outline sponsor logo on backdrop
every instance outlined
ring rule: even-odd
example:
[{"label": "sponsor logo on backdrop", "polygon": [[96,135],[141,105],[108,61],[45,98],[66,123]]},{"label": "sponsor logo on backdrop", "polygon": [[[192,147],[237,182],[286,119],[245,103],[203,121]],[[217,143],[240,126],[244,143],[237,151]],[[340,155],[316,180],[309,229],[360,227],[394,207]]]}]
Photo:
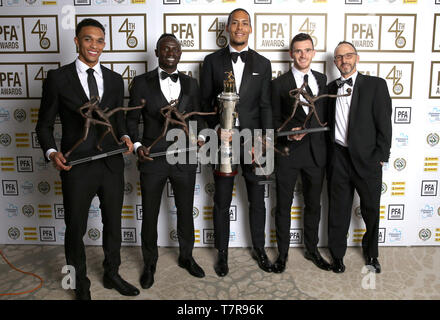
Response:
[{"label": "sponsor logo on backdrop", "polygon": [[406,207],[402,204],[390,204],[388,207],[388,220],[404,220],[404,207]]},{"label": "sponsor logo on backdrop", "polygon": [[64,219],[64,205],[62,204],[54,204],[55,219]]},{"label": "sponsor logo on backdrop", "polygon": [[420,211],[421,212],[421,216],[423,219],[430,218],[434,216],[434,207],[430,205],[426,204]]},{"label": "sponsor logo on backdrop", "polygon": [[[102,61],[102,65],[117,73],[121,74],[124,81],[124,91],[125,89],[124,96],[125,98],[129,98],[129,89],[132,81],[135,76],[140,75],[144,73],[148,70],[147,62],[126,61],[118,61],[120,62],[112,61]],[[180,63],[179,65],[179,72],[180,70]]]},{"label": "sponsor logo on backdrop", "polygon": [[399,15],[387,14],[345,14],[345,40],[352,42],[359,52],[367,51],[380,52],[414,52],[415,48],[416,14],[403,14]]},{"label": "sponsor logo on backdrop", "polygon": [[388,231],[388,238],[390,243],[398,242],[402,241],[402,233],[401,229],[397,228],[393,228],[389,233]]},{"label": "sponsor logo on backdrop", "polygon": [[[440,34],[439,30],[440,26],[440,13],[439,15],[438,13],[434,15],[433,38],[432,49],[433,52],[440,52]],[[440,4],[439,2],[440,0],[436,0],[436,4]]]},{"label": "sponsor logo on backdrop", "polygon": [[401,171],[405,169],[406,167],[407,162],[406,161],[404,158],[397,158],[394,162],[394,167],[397,171]]},{"label": "sponsor logo on backdrop", "polygon": [[55,242],[56,240],[55,231],[55,227],[40,227],[40,241],[43,242]]},{"label": "sponsor logo on backdrop", "polygon": [[439,162],[439,158],[437,157],[425,157],[424,160],[424,171],[427,172],[437,172],[438,170]]},{"label": "sponsor logo on backdrop", "polygon": [[10,227],[8,230],[8,237],[12,240],[17,240],[20,236],[21,235],[20,230],[16,227]]},{"label": "sponsor logo on backdrop", "polygon": [[429,98],[434,99],[440,99],[440,61],[432,61],[431,64],[431,68],[430,87]]},{"label": "sponsor logo on backdrop", "polygon": [[35,212],[35,210],[33,206],[31,205],[24,205],[22,208],[22,214],[27,217],[29,218],[33,216],[34,216]]},{"label": "sponsor logo on backdrop", "polygon": [[33,172],[33,166],[32,157],[30,156],[17,156],[17,172]]},{"label": "sponsor logo on backdrop", "polygon": [[136,237],[136,228],[121,228],[122,238],[122,242],[125,243],[135,243],[137,242]]},{"label": "sponsor logo on backdrop", "polygon": [[163,0],[163,4],[165,5],[169,5],[180,4],[180,0]]},{"label": "sponsor logo on backdrop", "polygon": [[290,230],[290,244],[302,244],[303,242],[303,229],[299,228],[293,228],[291,229]]},{"label": "sponsor logo on backdrop", "polygon": [[394,112],[394,123],[397,124],[410,124],[411,122],[411,107],[395,107]]},{"label": "sponsor logo on backdrop", "polygon": [[402,62],[397,61],[393,62],[362,61],[361,59],[357,69],[363,74],[380,77],[386,80],[391,98],[396,99],[412,99],[413,76],[414,62],[408,62],[410,61]]},{"label": "sponsor logo on backdrop", "polygon": [[0,63],[0,99],[28,99],[41,98],[42,90],[42,84],[47,75],[47,71],[51,69],[56,69],[60,67],[60,63],[56,62],[50,63],[28,63],[24,62],[19,64],[15,63]]},{"label": "sponsor logo on backdrop", "polygon": [[18,196],[18,187],[17,180],[2,180],[3,197],[4,196]]},{"label": "sponsor logo on backdrop", "polygon": [[95,228],[90,228],[92,229],[89,229],[87,234],[88,234],[89,239],[94,240],[92,241],[96,241],[100,239],[101,235],[101,233],[99,229]]},{"label": "sponsor logo on backdrop", "polygon": [[436,133],[430,133],[429,135],[428,133],[426,140],[428,145],[432,147],[437,146],[439,142],[440,138],[440,136]]},{"label": "sponsor logo on backdrop", "polygon": [[345,4],[362,4],[362,0],[345,0]]},{"label": "sponsor logo on backdrop", "polygon": [[386,228],[379,228],[379,232],[378,243],[385,243],[386,237]]},{"label": "sponsor logo on backdrop", "polygon": [[103,15],[90,16],[80,15],[76,15],[76,23],[78,23],[85,18],[93,18],[102,23],[106,30],[105,38],[106,44],[104,52],[147,52],[147,27],[146,14],[105,14]]},{"label": "sponsor logo on backdrop", "polygon": [[430,230],[431,229],[424,228],[419,231],[419,237],[421,240],[426,241],[430,239],[432,234]]},{"label": "sponsor logo on backdrop", "polygon": [[228,45],[228,38],[225,30],[228,14],[226,13],[213,14],[209,13],[205,14],[189,14],[171,13],[169,14],[164,14],[164,32],[173,34],[180,40],[182,51],[193,51],[206,52],[215,51]]},{"label": "sponsor logo on backdrop", "polygon": [[215,241],[214,234],[214,229],[203,229],[203,243],[206,244],[214,244],[214,239]]},{"label": "sponsor logo on backdrop", "polygon": [[254,27],[255,39],[254,48],[259,51],[288,51],[291,39],[298,33],[306,33],[310,35],[314,43],[315,50],[319,52],[325,52],[327,49],[327,14],[311,13],[294,13],[290,14],[276,13],[256,13]]},{"label": "sponsor logo on backdrop", "polygon": [[421,196],[437,196],[437,192],[438,182],[437,180],[424,180],[422,181],[421,190]]}]

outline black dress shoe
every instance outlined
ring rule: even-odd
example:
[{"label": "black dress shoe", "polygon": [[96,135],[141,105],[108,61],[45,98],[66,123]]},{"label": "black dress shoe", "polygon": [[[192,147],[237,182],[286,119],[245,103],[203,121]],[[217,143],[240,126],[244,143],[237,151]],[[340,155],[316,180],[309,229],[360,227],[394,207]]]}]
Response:
[{"label": "black dress shoe", "polygon": [[317,267],[323,270],[327,271],[331,270],[331,265],[325,260],[323,258],[317,249],[314,252],[306,250],[304,254],[304,257],[308,260],[312,261]]},{"label": "black dress shoe", "polygon": [[203,270],[195,261],[192,256],[191,258],[185,259],[181,257],[179,257],[178,261],[178,265],[183,268],[187,270],[192,276],[196,277],[201,278],[205,277],[205,274]]},{"label": "black dress shoe", "polygon": [[264,271],[269,273],[273,271],[273,266],[266,254],[264,248],[253,248],[252,252],[251,253],[252,257],[257,261],[259,267]]},{"label": "black dress shoe", "polygon": [[75,289],[75,296],[76,300],[91,300],[91,297],[90,290]]},{"label": "black dress shoe", "polygon": [[135,296],[139,295],[140,291],[135,287],[123,279],[122,279],[120,275],[118,274],[111,276],[104,274],[103,283],[105,288],[110,289],[116,289],[121,295],[128,296]]},{"label": "black dress shoe", "polygon": [[381,266],[377,258],[366,257],[366,266],[369,267],[370,270],[376,273],[381,273]]},{"label": "black dress shoe", "polygon": [[286,263],[288,259],[288,254],[280,254],[273,265],[273,272],[276,273],[280,273],[284,272],[286,267]]},{"label": "black dress shoe", "polygon": [[146,266],[148,267],[144,267],[144,270],[142,275],[140,279],[140,283],[142,288],[144,289],[148,289],[149,288],[153,285],[154,281],[154,274],[156,270],[156,267],[154,266]]},{"label": "black dress shoe", "polygon": [[223,277],[227,275],[229,271],[228,264],[228,254],[227,250],[218,250],[218,257],[216,263],[215,262],[214,269],[215,271],[218,276]]},{"label": "black dress shoe", "polygon": [[336,273],[343,273],[345,270],[345,266],[342,258],[333,258],[333,262],[331,266],[331,270]]}]

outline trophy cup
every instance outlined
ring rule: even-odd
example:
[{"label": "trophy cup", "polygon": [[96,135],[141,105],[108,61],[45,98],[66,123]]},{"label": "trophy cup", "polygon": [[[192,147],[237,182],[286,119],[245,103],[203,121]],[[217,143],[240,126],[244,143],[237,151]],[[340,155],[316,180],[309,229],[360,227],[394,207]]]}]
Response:
[{"label": "trophy cup", "polygon": [[[220,127],[221,129],[230,130],[236,128],[237,118],[238,120],[238,114],[235,107],[239,100],[239,96],[236,92],[234,75],[232,71],[225,73],[228,75],[226,80],[224,80],[224,91],[217,97],[219,105]],[[221,141],[218,156],[219,157],[214,170],[214,174],[221,176],[234,176],[238,173],[237,169],[238,165],[233,163],[232,146],[232,141]]]}]

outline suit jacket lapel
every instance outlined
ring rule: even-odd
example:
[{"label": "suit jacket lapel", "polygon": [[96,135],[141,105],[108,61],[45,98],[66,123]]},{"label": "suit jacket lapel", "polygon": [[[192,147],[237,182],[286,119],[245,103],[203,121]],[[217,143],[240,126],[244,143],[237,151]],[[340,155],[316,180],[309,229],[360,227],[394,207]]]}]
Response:
[{"label": "suit jacket lapel", "polygon": [[[82,86],[77,73],[76,68],[75,62],[74,62],[69,65],[69,70],[71,71],[67,73],[73,89],[76,93],[77,97],[84,103],[88,101],[89,100]],[[78,108],[82,106],[80,105],[79,104]]]},{"label": "suit jacket lapel", "polygon": [[154,69],[152,77],[147,80],[149,83],[147,88],[151,88],[151,92],[152,92],[155,99],[157,99],[157,103],[154,105],[158,105],[160,109],[168,104],[168,102],[162,92],[160,85],[158,72],[158,68],[157,68],[155,69]]},{"label": "suit jacket lapel", "polygon": [[351,126],[354,125],[354,119],[359,105],[360,89],[362,85],[363,80],[363,75],[360,73],[358,73],[354,87],[353,86],[352,96],[349,115],[349,132]]},{"label": "suit jacket lapel", "polygon": [[244,68],[241,82],[239,91],[242,96],[246,93],[249,87],[251,80],[253,68],[254,60],[254,52],[250,49],[248,49],[248,53],[246,62]]},{"label": "suit jacket lapel", "polygon": [[103,95],[101,98],[100,102],[100,106],[105,107],[104,100],[108,97],[112,90],[110,74],[109,70],[101,66],[101,71],[102,69],[104,88]]},{"label": "suit jacket lapel", "polygon": [[227,46],[228,47],[224,48],[222,53],[223,55],[223,71],[224,71],[223,75],[219,75],[222,79],[226,79],[226,75],[225,72],[229,72],[232,71],[233,73],[233,68],[232,63],[229,52],[229,47]]},{"label": "suit jacket lapel", "polygon": [[182,77],[180,71],[179,73],[179,78],[181,86],[180,100],[178,105],[178,109],[180,112],[184,112],[186,108],[186,106],[188,102],[188,97],[187,93],[189,93],[189,88],[190,82],[189,84],[189,79]]}]

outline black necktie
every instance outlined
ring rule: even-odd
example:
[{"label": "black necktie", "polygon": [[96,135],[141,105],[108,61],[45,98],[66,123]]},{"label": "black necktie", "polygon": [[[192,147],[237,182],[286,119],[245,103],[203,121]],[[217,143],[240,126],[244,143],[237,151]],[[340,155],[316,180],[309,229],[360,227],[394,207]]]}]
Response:
[{"label": "black necktie", "polygon": [[164,80],[169,77],[173,82],[176,82],[178,78],[178,74],[177,73],[169,74],[167,72],[161,71],[160,75],[162,80]]},{"label": "black necktie", "polygon": [[352,78],[347,79],[349,80],[344,80],[338,79],[336,80],[336,84],[338,87],[339,88],[343,87],[344,84],[346,84],[350,86],[353,86],[353,82]]},{"label": "black necktie", "polygon": [[303,80],[306,85],[305,88],[308,94],[312,96],[312,97],[314,96],[312,91],[308,84],[308,74],[307,74],[305,75],[304,76],[304,80]]},{"label": "black necktie", "polygon": [[92,98],[94,97],[98,99],[99,99],[99,94],[96,80],[93,73],[94,73],[94,69],[90,68],[87,71],[88,75],[87,79],[89,90],[90,96],[90,100],[94,99]]},{"label": "black necktie", "polygon": [[243,51],[239,53],[237,52],[231,52],[230,55],[231,53],[231,58],[234,63],[236,63],[238,58],[238,56],[240,56],[242,61],[244,62],[242,63],[245,63],[247,58],[247,55],[248,51]]}]

